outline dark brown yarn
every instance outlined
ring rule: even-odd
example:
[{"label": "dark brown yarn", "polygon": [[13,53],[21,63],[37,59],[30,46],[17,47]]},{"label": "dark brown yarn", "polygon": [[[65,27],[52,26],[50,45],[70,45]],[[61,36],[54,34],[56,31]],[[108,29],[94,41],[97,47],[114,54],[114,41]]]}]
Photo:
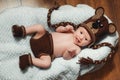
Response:
[{"label": "dark brown yarn", "polygon": [[85,64],[99,64],[104,63],[111,59],[114,55],[116,51],[114,46],[112,46],[112,44],[105,42],[100,44],[99,44],[92,47],[93,49],[97,49],[104,46],[109,46],[107,47],[111,48],[111,51],[107,57],[101,60],[94,60],[89,57],[85,58],[81,57],[83,58],[80,58],[79,63],[87,65]]},{"label": "dark brown yarn", "polygon": [[71,22],[62,22],[55,24],[51,24],[51,15],[54,10],[58,10],[59,7],[54,7],[50,9],[49,9],[47,17],[47,23],[50,28],[50,29],[54,29],[54,31],[57,27],[61,26],[65,26],[69,25],[74,26],[72,27],[76,30],[77,27],[78,26]]}]

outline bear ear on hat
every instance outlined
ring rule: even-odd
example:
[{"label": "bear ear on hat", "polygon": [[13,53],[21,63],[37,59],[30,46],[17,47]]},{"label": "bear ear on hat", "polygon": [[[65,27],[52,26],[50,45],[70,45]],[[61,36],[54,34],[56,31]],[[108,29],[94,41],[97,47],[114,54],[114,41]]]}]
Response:
[{"label": "bear ear on hat", "polygon": [[102,16],[104,15],[104,11],[105,11],[103,7],[98,7],[95,12],[95,15],[91,18],[94,19],[98,19]]},{"label": "bear ear on hat", "polygon": [[112,23],[110,23],[109,26],[109,33],[111,34],[115,33],[117,29],[116,30],[116,25]]},{"label": "bear ear on hat", "polygon": [[96,15],[100,16],[100,17],[104,15],[104,8],[102,7],[98,7],[95,12]]}]

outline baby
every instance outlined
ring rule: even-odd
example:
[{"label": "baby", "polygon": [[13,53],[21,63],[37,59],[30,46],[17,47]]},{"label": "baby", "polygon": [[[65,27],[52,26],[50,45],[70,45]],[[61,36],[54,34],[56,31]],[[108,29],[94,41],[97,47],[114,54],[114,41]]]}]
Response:
[{"label": "baby", "polygon": [[[33,25],[28,27],[13,25],[12,30],[14,38],[15,37],[24,37],[29,34],[34,34],[30,40],[30,43],[31,49],[35,57],[33,57],[29,54],[26,54],[19,57],[19,66],[22,71],[31,65],[33,65],[42,68],[49,68],[54,58],[58,57],[62,57],[67,60],[71,59],[72,58],[78,54],[81,50],[81,47],[85,46],[89,46],[94,45],[95,42],[101,40],[103,36],[107,35],[105,34],[110,34],[115,33],[116,29],[116,26],[112,23],[109,24],[108,21],[104,15],[104,9],[102,7],[96,8],[95,15],[89,18],[89,19],[82,23],[77,25],[77,29],[75,31],[72,24],[68,24],[64,26],[55,24],[57,25],[55,28],[56,32],[49,33],[49,32],[45,30],[45,28],[41,25]],[[50,22],[49,20],[48,22]]]},{"label": "baby", "polygon": [[32,65],[42,68],[49,68],[53,59],[57,57],[62,57],[67,60],[68,60],[72,58],[78,54],[81,50],[80,46],[86,46],[90,44],[91,42],[91,37],[88,32],[84,27],[80,27],[76,30],[73,29],[73,26],[69,25],[65,26],[59,26],[56,30],[56,32],[49,33],[49,32],[45,30],[45,28],[41,25],[37,24],[39,25],[33,25],[28,27],[13,25],[12,29],[14,38],[15,37],[24,37],[29,34],[34,34],[30,40],[30,43],[31,49],[35,57],[31,57],[31,55],[30,54],[26,54],[19,57],[19,65],[21,70],[23,70],[29,66]]}]

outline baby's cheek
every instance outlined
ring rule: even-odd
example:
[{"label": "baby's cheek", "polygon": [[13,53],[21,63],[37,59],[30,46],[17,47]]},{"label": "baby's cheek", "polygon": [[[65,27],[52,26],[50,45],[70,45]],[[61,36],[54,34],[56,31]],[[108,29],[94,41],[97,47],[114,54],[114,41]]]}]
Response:
[{"label": "baby's cheek", "polygon": [[86,46],[90,43],[88,41],[84,41],[82,44],[82,46]]}]

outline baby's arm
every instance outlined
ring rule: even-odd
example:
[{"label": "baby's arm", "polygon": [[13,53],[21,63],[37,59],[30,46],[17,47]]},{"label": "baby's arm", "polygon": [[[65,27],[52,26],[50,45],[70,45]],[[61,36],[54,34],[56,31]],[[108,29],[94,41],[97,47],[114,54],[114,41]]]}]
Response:
[{"label": "baby's arm", "polygon": [[72,47],[66,50],[63,54],[63,58],[67,60],[68,60],[74,57],[78,54],[79,54],[79,53],[81,50],[81,48],[77,46],[78,47]]},{"label": "baby's arm", "polygon": [[60,27],[56,28],[56,32],[74,32],[74,30],[73,26],[69,25],[65,26],[58,26]]}]

